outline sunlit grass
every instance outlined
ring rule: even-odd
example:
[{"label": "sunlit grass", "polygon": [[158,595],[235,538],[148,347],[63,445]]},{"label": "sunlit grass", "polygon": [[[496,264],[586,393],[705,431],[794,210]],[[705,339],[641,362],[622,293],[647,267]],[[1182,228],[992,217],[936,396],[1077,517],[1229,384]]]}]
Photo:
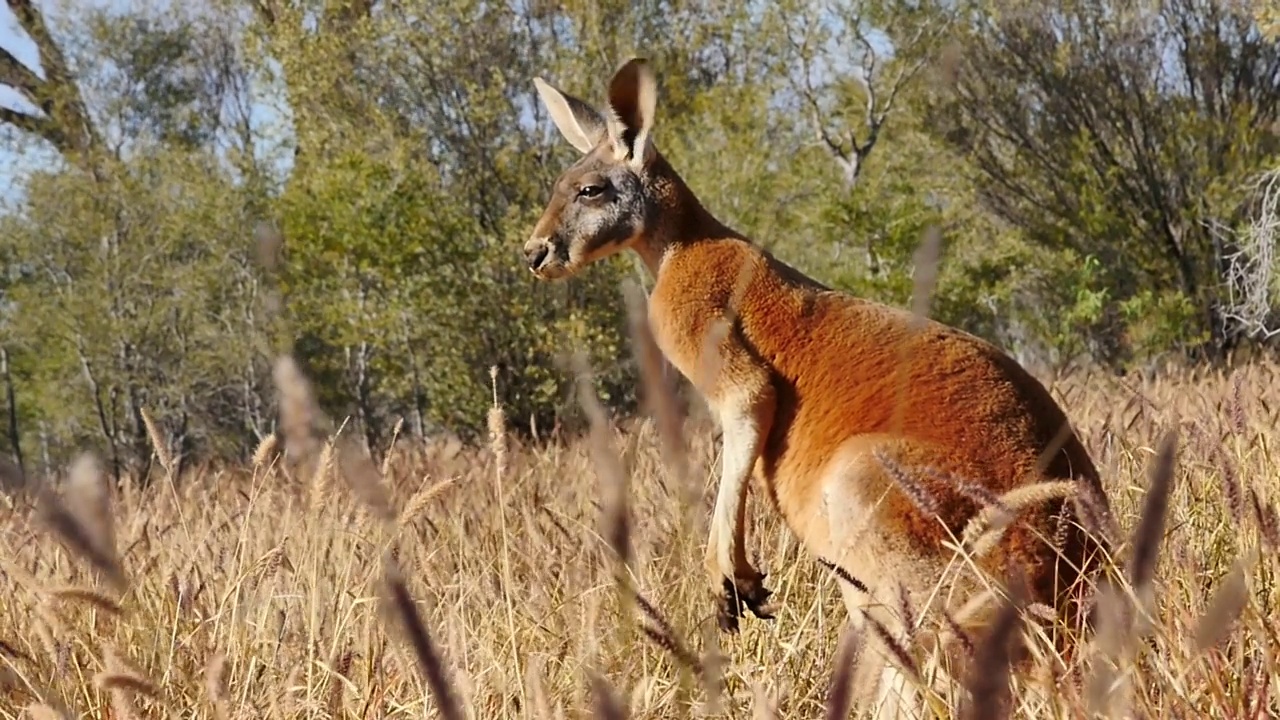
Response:
[{"label": "sunlit grass", "polygon": [[[263,444],[250,467],[206,468],[104,493],[100,467],[86,460],[70,467],[58,504],[15,498],[3,507],[0,613],[0,718],[55,716],[224,718],[525,717],[820,717],[845,699],[832,689],[845,613],[830,573],[805,553],[766,505],[752,497],[756,546],[779,605],[776,620],[743,619],[740,635],[719,635],[703,578],[699,517],[682,513],[686,482],[703,487],[701,517],[709,513],[717,473],[712,429],[692,422],[682,430],[687,452],[673,461],[652,421],[597,425],[591,437],[564,447],[529,448],[504,432],[501,412],[493,413],[493,443],[475,449],[401,438],[378,463],[350,443],[314,445],[309,462],[286,461],[276,440]],[[1155,615],[1145,622],[1133,603],[1105,603],[1098,617],[1109,634],[1070,659],[1070,671],[1050,693],[1042,677],[1015,681],[1015,716],[1081,718],[1087,707],[1108,716],[1265,717],[1278,710],[1272,689],[1280,677],[1276,573],[1280,534],[1275,509],[1280,400],[1276,365],[1262,364],[1222,373],[1185,374],[1148,381],[1077,375],[1054,384],[1105,477],[1122,539],[1138,527],[1162,437],[1176,430],[1177,450],[1154,580]],[[314,407],[300,401],[287,410],[283,434],[315,426]],[[966,701],[958,683],[948,695],[948,712],[960,713]],[[615,561],[623,542],[631,570]],[[1123,568],[1131,556],[1127,543],[1117,554]],[[1001,662],[978,646],[975,657]]]}]

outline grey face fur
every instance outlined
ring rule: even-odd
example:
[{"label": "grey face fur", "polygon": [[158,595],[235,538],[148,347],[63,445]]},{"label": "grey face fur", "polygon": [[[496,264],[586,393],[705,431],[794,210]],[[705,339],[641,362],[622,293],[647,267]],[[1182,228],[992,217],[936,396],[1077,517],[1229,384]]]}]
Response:
[{"label": "grey face fur", "polygon": [[565,94],[537,78],[534,83],[558,130],[585,155],[556,180],[549,203],[524,248],[526,262],[535,276],[546,281],[570,277],[588,264],[622,251],[645,235],[652,202],[644,180],[644,170],[654,151],[649,136],[655,105],[655,84],[645,60],[633,59],[619,69],[610,83],[608,114],[602,114],[577,98]]}]

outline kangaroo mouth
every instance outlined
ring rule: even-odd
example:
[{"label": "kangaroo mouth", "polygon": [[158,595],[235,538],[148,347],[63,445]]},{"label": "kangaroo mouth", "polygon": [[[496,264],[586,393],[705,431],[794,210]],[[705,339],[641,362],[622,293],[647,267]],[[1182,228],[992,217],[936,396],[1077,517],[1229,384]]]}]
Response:
[{"label": "kangaroo mouth", "polygon": [[567,278],[573,274],[574,269],[571,265],[567,250],[561,245],[556,244],[549,247],[547,252],[543,253],[535,262],[529,265],[530,270],[539,280],[552,281]]},{"label": "kangaroo mouth", "polygon": [[559,263],[549,263],[535,269],[531,269],[532,274],[538,279],[544,281],[556,281],[568,278],[571,274],[565,266]]}]

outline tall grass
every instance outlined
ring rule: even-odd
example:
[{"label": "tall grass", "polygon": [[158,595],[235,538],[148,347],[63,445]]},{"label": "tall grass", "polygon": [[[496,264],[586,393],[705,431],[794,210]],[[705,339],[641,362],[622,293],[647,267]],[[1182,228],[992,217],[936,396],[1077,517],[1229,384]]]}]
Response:
[{"label": "tall grass", "polygon": [[[282,437],[268,440],[247,467],[197,467],[175,477],[166,439],[152,431],[163,472],[149,482],[110,487],[92,455],[76,461],[53,491],[6,499],[0,506],[0,717],[170,718],[517,718],[844,717],[864,638],[843,631],[844,613],[832,572],[803,551],[773,513],[752,497],[755,543],[775,591],[776,620],[743,619],[739,635],[720,635],[703,577],[700,524],[710,510],[718,468],[711,428],[675,419],[660,368],[645,367],[646,398],[658,421],[611,422],[583,382],[580,397],[593,424],[588,438],[566,447],[525,448],[507,433],[501,407],[490,412],[490,443],[475,448],[400,438],[376,460],[318,412],[305,379],[286,358],[276,372],[282,400]],[[1033,609],[1009,602],[985,637],[961,637],[972,663],[942,695],[940,715],[959,717],[1270,717],[1280,711],[1273,688],[1280,675],[1276,572],[1280,533],[1275,507],[1280,483],[1280,366],[1261,362],[1231,372],[1185,371],[1146,381],[1074,374],[1053,384],[1106,478],[1118,539],[1114,579],[1095,593],[1097,632],[1079,653],[1027,675],[1009,675],[1010,641]],[[905,661],[925,668],[921,648],[897,637]],[[644,348],[643,322],[632,327]]]}]

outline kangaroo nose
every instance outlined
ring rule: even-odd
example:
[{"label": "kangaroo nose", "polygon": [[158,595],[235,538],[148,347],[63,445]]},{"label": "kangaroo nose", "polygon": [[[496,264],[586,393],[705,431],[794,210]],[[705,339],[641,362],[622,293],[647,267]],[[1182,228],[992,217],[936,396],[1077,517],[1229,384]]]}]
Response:
[{"label": "kangaroo nose", "polygon": [[545,243],[539,243],[531,248],[525,250],[526,261],[530,270],[537,270],[541,265],[548,255],[550,250],[549,245]]}]

